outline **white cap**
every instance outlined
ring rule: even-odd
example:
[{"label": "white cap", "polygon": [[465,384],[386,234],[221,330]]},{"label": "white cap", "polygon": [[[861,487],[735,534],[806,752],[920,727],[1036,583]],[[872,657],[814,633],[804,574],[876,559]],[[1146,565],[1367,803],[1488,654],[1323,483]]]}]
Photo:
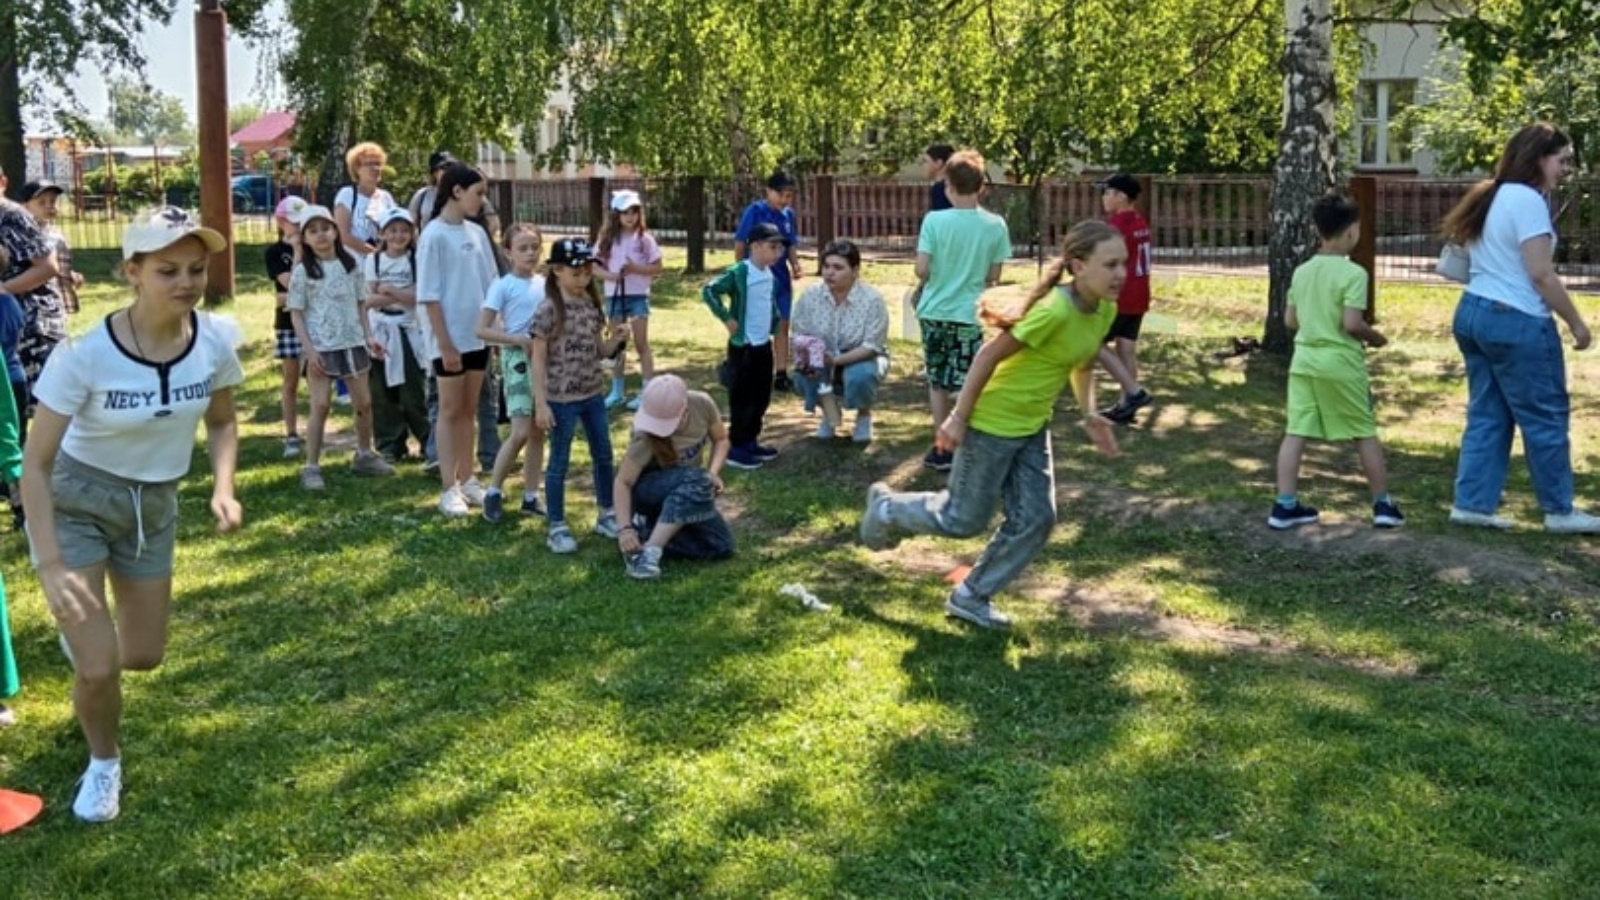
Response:
[{"label": "white cap", "polygon": [[315,219],[325,219],[330,222],[336,222],[332,213],[325,205],[311,204],[303,207],[293,221],[302,228]]},{"label": "white cap", "polygon": [[639,194],[632,190],[619,190],[613,192],[610,206],[613,211],[622,212],[637,206],[642,207],[642,202]]},{"label": "white cap", "polygon": [[136,255],[160,252],[188,236],[198,237],[203,243],[208,253],[217,253],[227,248],[228,242],[218,231],[203,227],[182,209],[170,206],[156,208],[140,215],[123,232],[122,247],[124,261],[132,258]]},{"label": "white cap", "polygon": [[380,232],[396,221],[402,221],[409,225],[415,227],[415,223],[409,211],[403,207],[395,206],[384,212],[378,220],[378,225]]}]

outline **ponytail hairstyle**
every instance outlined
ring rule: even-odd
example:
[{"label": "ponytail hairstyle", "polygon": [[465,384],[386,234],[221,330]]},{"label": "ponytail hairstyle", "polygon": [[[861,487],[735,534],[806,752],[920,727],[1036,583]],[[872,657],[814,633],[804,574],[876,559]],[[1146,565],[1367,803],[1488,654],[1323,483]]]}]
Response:
[{"label": "ponytail hairstyle", "polygon": [[444,167],[438,183],[433,209],[428,216],[429,222],[437,218],[442,212],[446,204],[454,198],[455,188],[468,188],[484,179],[483,174],[471,167],[458,163],[452,163]]},{"label": "ponytail hairstyle", "polygon": [[[597,254],[600,260],[607,260],[613,245],[622,235],[623,226],[621,220],[622,211],[609,209],[597,239]],[[634,233],[641,236],[647,232],[647,227],[645,210],[641,202],[637,207],[639,211],[639,220]]]},{"label": "ponytail hairstyle", "polygon": [[1544,158],[1560,152],[1571,144],[1570,136],[1548,122],[1536,122],[1522,128],[1511,138],[1496,165],[1493,179],[1478,182],[1446,215],[1441,225],[1441,233],[1447,240],[1463,245],[1482,236],[1491,206],[1500,185],[1507,183],[1523,184],[1542,191],[1544,178],[1541,164]]},{"label": "ponytail hairstyle", "polygon": [[1092,256],[1096,247],[1109,240],[1122,241],[1122,235],[1116,228],[1101,220],[1087,219],[1072,225],[1064,236],[1060,256],[1046,268],[1042,277],[1030,291],[1021,309],[1000,308],[990,300],[985,301],[980,311],[980,317],[986,324],[1007,331],[1023,320],[1037,303],[1052,293],[1069,273],[1070,261],[1086,261]]},{"label": "ponytail hairstyle", "polygon": [[[559,284],[555,263],[548,266],[545,290],[546,303],[554,303],[555,326],[547,337],[547,341],[553,342],[559,339],[564,330],[566,322],[566,298]],[[602,322],[605,318],[605,299],[599,278],[592,277],[585,291],[585,296],[601,314]]]}]

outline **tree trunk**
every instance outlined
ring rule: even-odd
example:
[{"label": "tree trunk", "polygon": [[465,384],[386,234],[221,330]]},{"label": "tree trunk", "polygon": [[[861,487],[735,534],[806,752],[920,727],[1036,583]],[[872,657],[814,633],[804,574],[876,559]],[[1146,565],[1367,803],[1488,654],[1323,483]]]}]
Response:
[{"label": "tree trunk", "polygon": [[25,138],[21,114],[20,53],[16,33],[17,17],[13,0],[0,0],[0,168],[9,180],[9,193],[14,194],[21,189],[26,181],[26,159]]},{"label": "tree trunk", "polygon": [[1263,345],[1266,350],[1282,354],[1293,348],[1291,338],[1283,320],[1294,269],[1313,254],[1318,242],[1310,214],[1314,203],[1334,186],[1334,80],[1331,0],[1286,0],[1287,45],[1280,66],[1285,75],[1284,116],[1272,196],[1272,231],[1269,244],[1269,304]]},{"label": "tree trunk", "polygon": [[725,104],[729,141],[730,159],[735,177],[755,177],[754,162],[749,145],[748,136],[744,128],[741,98],[737,89],[729,91]]}]

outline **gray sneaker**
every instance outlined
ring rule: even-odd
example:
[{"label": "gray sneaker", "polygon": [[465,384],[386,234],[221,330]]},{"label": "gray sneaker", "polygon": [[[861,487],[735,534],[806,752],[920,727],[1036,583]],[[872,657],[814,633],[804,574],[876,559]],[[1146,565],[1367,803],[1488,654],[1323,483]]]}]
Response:
[{"label": "gray sneaker", "polygon": [[1593,534],[1600,533],[1600,517],[1575,510],[1565,514],[1545,514],[1545,528],[1547,532],[1559,534]]},{"label": "gray sneaker", "polygon": [[959,585],[947,600],[944,609],[947,616],[957,618],[986,629],[1005,629],[1011,626],[1011,619],[993,608],[988,600],[976,597]]},{"label": "gray sneaker", "polygon": [[659,578],[661,574],[660,562],[662,555],[662,548],[647,545],[638,552],[629,556],[627,560],[626,572],[629,577],[641,580],[646,580]]},{"label": "gray sneaker", "polygon": [[300,478],[301,487],[308,491],[325,491],[325,483],[319,466],[308,466],[303,467]]},{"label": "gray sneaker", "polygon": [[884,517],[882,507],[890,492],[888,485],[882,481],[871,484],[867,493],[866,503],[859,526],[859,538],[862,544],[873,550],[881,550],[890,544],[890,525]]},{"label": "gray sneaker", "polygon": [[386,477],[395,475],[395,469],[378,454],[357,452],[352,462],[351,469],[354,474],[361,476]]},{"label": "gray sneaker", "polygon": [[547,538],[547,546],[554,554],[572,554],[578,550],[578,544],[569,528],[563,523],[556,523],[551,525]]},{"label": "gray sneaker", "polygon": [[608,539],[615,539],[621,534],[613,511],[608,510],[600,513],[594,528],[595,534]]}]

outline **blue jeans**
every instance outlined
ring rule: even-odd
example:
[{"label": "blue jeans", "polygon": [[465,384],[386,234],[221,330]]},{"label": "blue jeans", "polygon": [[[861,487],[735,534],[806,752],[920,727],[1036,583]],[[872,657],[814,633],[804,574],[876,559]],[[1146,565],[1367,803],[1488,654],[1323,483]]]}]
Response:
[{"label": "blue jeans", "polygon": [[[887,373],[888,358],[880,355],[843,366],[842,408],[870,411],[874,406],[878,390]],[[818,401],[817,391],[822,379],[806,377],[799,369],[791,370],[791,379],[796,391],[803,399],[806,412],[815,411]],[[835,390],[839,386],[835,381]]]},{"label": "blue jeans", "polygon": [[696,466],[675,466],[667,469],[652,469],[642,474],[633,487],[631,498],[634,511],[646,518],[647,526],[639,531],[641,539],[647,539],[657,522],[683,525],[663,549],[665,556],[694,560],[718,560],[732,557],[735,547],[734,535],[715,505],[715,490],[708,471]]},{"label": "blue jeans", "polygon": [[1522,430],[1524,451],[1539,504],[1545,513],[1565,514],[1572,511],[1574,491],[1569,432],[1570,402],[1566,384],[1563,349],[1554,319],[1531,316],[1469,291],[1463,294],[1454,318],[1453,333],[1465,360],[1469,390],[1466,430],[1463,434],[1454,491],[1455,507],[1472,512],[1491,514],[1500,506],[1515,429]]},{"label": "blue jeans", "polygon": [[913,532],[965,537],[976,535],[988,527],[997,505],[1002,506],[1005,518],[964,582],[969,593],[988,600],[1010,583],[1045,545],[1056,521],[1055,490],[1051,444],[1047,428],[1024,438],[998,438],[970,428],[955,455],[947,489],[937,493],[892,493],[887,506],[888,520],[895,527]]},{"label": "blue jeans", "polygon": [[577,427],[581,422],[590,451],[599,509],[608,510],[613,508],[614,468],[608,421],[603,396],[596,395],[579,401],[549,403],[554,419],[554,424],[549,436],[545,483],[547,513],[550,523],[564,522],[564,483],[570,461],[571,447]]}]

